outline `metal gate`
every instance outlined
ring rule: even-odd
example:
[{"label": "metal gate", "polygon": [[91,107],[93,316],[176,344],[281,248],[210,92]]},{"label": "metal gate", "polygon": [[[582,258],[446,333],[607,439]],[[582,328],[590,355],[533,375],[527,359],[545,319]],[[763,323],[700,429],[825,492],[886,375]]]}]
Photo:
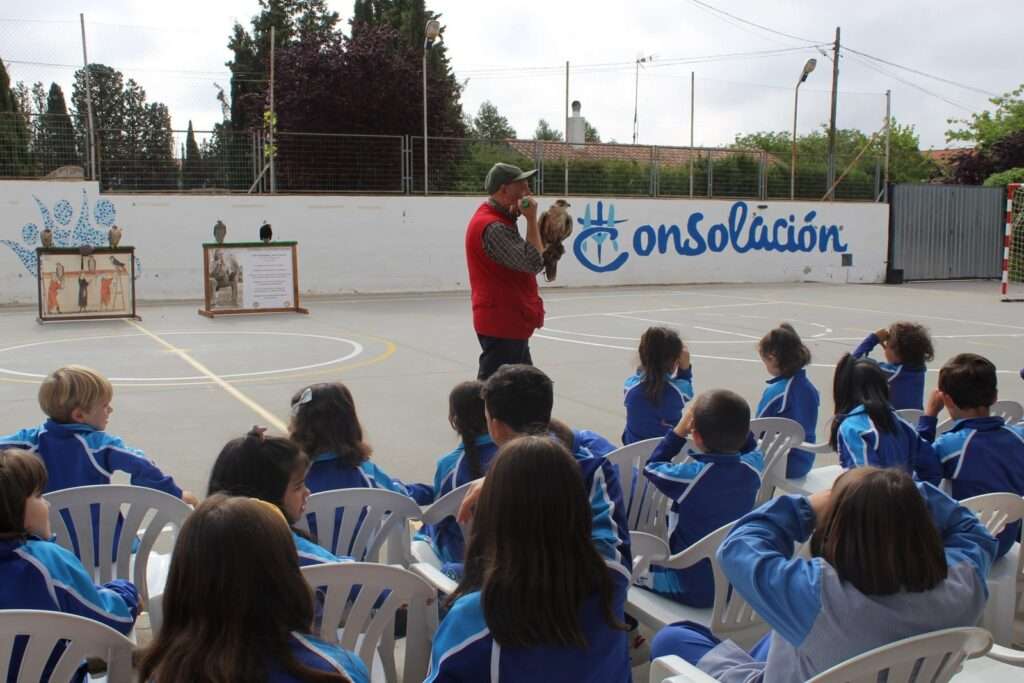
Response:
[{"label": "metal gate", "polygon": [[889,270],[896,279],[913,280],[996,278],[1000,277],[1005,211],[1005,194],[1003,188],[988,188],[972,186],[899,184],[892,187],[891,202]]}]

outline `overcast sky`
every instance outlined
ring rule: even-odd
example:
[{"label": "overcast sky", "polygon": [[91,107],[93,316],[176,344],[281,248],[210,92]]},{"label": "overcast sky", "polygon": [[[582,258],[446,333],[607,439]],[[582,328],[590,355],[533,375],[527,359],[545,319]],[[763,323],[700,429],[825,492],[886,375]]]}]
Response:
[{"label": "overcast sky", "polygon": [[[654,56],[639,72],[639,143],[686,146],[690,139],[690,71],[696,71],[695,143],[702,146],[728,145],[737,134],[792,128],[794,85],[806,59],[816,56],[819,66],[800,90],[799,131],[808,132],[828,121],[832,62],[807,42],[830,43],[841,25],[843,46],[959,84],[955,85],[851,54],[840,60],[838,126],[874,131],[884,122],[885,90],[892,89],[894,117],[917,128],[923,148],[945,148],[946,120],[990,107],[987,97],[1013,89],[1024,81],[1019,0],[967,3],[948,0],[862,0],[846,3],[812,2],[808,0],[706,0],[706,4],[781,33],[751,26],[701,6],[694,0],[634,0],[618,3],[569,0],[551,2],[489,3],[472,0],[429,1],[428,7],[443,14],[444,38],[456,76],[466,83],[462,106],[474,114],[485,99],[493,102],[522,137],[531,137],[539,117],[564,130],[565,62],[570,61],[569,98],[582,101],[584,115],[606,140],[632,141],[636,58]],[[82,62],[78,13],[86,14],[89,61],[109,64],[144,85],[148,98],[168,104],[175,128],[185,129],[190,118],[197,129],[208,128],[221,117],[213,82],[228,87],[226,42],[236,19],[246,25],[258,9],[258,0],[178,0],[166,3],[119,0],[41,1],[33,4],[7,2],[0,12],[0,53],[14,80],[59,82],[70,100],[71,66]],[[348,29],[352,0],[327,0]],[[420,107],[417,92],[397,106]],[[723,58],[715,56],[751,52],[769,53]]]}]

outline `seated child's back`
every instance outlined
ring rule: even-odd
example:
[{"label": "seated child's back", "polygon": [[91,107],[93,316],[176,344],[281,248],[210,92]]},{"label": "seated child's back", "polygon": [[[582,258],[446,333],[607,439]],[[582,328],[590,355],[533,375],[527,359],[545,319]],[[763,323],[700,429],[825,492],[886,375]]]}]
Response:
[{"label": "seated child's back", "polygon": [[[926,439],[934,441],[934,450],[941,463],[943,477],[951,481],[953,497],[959,500],[989,493],[1004,492],[1024,495],[1024,428],[1004,423],[1003,419],[989,414],[991,405],[997,400],[997,375],[995,365],[980,355],[965,353],[953,357],[940,370],[938,388],[926,405],[926,413],[919,422],[919,430]],[[1020,536],[1021,521],[1009,525],[999,536],[998,556],[1003,556]],[[950,430],[935,438],[937,417],[944,406],[955,421]]]},{"label": "seated child's back", "polygon": [[[732,391],[715,390],[699,395],[673,430],[666,434],[647,462],[644,472],[645,477],[672,501],[669,518],[669,543],[672,554],[680,552],[718,528],[741,517],[753,508],[764,467],[763,458],[749,430],[750,410],[745,400]],[[711,607],[714,597],[714,583],[709,562],[705,561],[689,569],[675,570],[652,566],[650,574],[640,584],[679,602],[696,607]],[[691,437],[702,453],[692,453],[693,462],[675,464],[671,462]]]},{"label": "seated child's back", "polygon": [[675,331],[664,327],[651,327],[642,336],[639,347],[640,366],[635,373],[626,379],[624,385],[624,403],[626,410],[626,423],[622,437],[624,446],[643,439],[663,437],[677,423],[687,402],[693,398],[692,373],[689,352]]},{"label": "seated child's back", "polygon": [[885,361],[878,364],[885,373],[890,389],[890,402],[894,409],[923,409],[924,380],[927,370],[926,363],[931,361],[934,356],[933,346],[927,329],[916,323],[901,321],[868,335],[852,353],[855,358],[866,357],[877,344],[883,344]]}]

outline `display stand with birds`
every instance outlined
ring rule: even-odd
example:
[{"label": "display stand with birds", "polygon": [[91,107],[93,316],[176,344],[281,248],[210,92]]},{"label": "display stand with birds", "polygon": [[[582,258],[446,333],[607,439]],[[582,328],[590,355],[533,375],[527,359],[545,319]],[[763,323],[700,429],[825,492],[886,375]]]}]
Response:
[{"label": "display stand with birds", "polygon": [[550,282],[555,280],[557,275],[557,265],[565,250],[562,242],[571,235],[573,228],[573,217],[565,210],[571,206],[566,200],[558,199],[541,215],[539,222],[539,231],[544,248],[542,254],[546,280]]}]

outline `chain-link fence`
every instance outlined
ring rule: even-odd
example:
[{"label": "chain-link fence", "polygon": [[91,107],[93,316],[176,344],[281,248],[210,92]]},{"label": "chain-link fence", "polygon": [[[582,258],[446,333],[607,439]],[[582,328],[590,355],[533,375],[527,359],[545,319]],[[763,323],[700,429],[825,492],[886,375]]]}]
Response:
[{"label": "chain-link fence", "polygon": [[[774,199],[789,198],[791,159],[756,150],[517,140],[491,141],[477,139],[427,138],[428,169],[424,170],[424,140],[415,136],[352,135],[279,132],[272,146],[262,131],[235,132],[220,128],[213,131],[193,131],[193,143],[182,130],[152,140],[125,130],[100,129],[96,136],[97,175],[102,191],[113,192],[315,193],[424,194],[424,177],[429,177],[428,194],[480,195],[483,191],[483,180],[490,166],[499,161],[539,170],[532,185],[537,194],[570,196],[589,195],[632,197],[700,197]],[[62,122],[51,117],[0,116],[0,177],[43,177],[63,166],[80,166],[86,178],[89,168],[86,135],[77,132],[67,117]],[[880,159],[861,158],[847,170],[848,160],[839,158],[836,168],[847,171],[835,191],[836,199],[872,201],[880,198],[883,181]],[[800,157],[796,168],[795,198],[821,200],[828,190],[826,158]],[[14,144],[28,152],[15,153]]]}]

